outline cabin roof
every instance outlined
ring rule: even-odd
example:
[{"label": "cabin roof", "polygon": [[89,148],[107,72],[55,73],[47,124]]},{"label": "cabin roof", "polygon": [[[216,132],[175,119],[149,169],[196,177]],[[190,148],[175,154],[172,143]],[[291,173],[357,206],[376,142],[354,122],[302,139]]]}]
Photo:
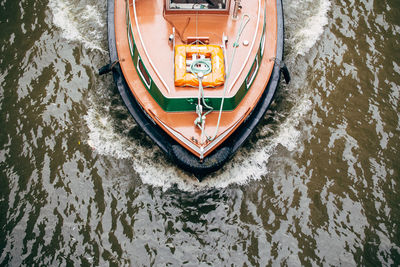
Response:
[{"label": "cabin roof", "polygon": [[194,12],[205,13],[229,14],[230,4],[231,0],[164,0],[164,4],[165,10],[167,14],[176,13],[180,14],[185,13],[190,13]]}]

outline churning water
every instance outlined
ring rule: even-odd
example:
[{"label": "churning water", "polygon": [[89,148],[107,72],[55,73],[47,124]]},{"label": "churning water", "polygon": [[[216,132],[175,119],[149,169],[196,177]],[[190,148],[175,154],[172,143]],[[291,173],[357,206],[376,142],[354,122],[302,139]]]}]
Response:
[{"label": "churning water", "polygon": [[214,265],[254,266],[277,265],[357,265],[368,266],[400,264],[400,109],[400,2],[396,0],[331,1],[325,0],[284,0],[285,26],[285,59],[293,79],[290,85],[281,84],[275,102],[245,146],[219,171],[210,175],[202,183],[173,165],[153,142],[146,136],[129,115],[120,98],[110,75],[99,77],[96,70],[107,62],[106,1],[82,0],[17,1],[1,0],[0,5],[1,41],[0,74],[0,211],[0,265],[83,265],[182,266]]}]

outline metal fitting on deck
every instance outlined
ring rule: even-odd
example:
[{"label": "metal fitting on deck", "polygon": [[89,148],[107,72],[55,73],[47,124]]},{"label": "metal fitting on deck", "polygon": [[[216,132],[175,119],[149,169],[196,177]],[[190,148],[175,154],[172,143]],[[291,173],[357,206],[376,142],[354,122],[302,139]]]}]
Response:
[{"label": "metal fitting on deck", "polygon": [[238,13],[241,8],[242,8],[241,4],[241,0],[234,0],[235,4],[234,2],[233,16],[232,14],[233,18],[233,19],[237,19],[238,17]]}]

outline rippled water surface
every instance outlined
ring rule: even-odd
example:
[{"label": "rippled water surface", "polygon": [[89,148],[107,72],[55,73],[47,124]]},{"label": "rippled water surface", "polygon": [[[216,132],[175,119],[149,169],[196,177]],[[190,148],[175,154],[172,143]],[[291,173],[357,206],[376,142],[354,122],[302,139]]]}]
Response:
[{"label": "rippled water surface", "polygon": [[263,266],[267,265],[302,266],[317,265],[330,266],[399,266],[400,259],[400,1],[396,0],[312,0],[284,0],[286,41],[284,54],[293,79],[290,85],[281,84],[275,103],[246,144],[223,169],[211,175],[202,183],[175,167],[143,132],[129,115],[118,94],[110,75],[98,76],[96,70],[108,61],[106,22],[106,1],[84,0],[51,0],[29,1],[0,0],[0,265],[12,266],[33,265],[193,266]]}]

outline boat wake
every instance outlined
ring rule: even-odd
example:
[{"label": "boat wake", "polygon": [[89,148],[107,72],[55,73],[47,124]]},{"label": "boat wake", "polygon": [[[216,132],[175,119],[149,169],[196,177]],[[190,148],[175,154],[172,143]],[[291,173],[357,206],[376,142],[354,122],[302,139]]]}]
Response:
[{"label": "boat wake", "polygon": [[122,138],[122,135],[115,130],[112,123],[114,119],[109,116],[103,115],[102,116],[100,111],[90,108],[87,115],[84,118],[90,130],[87,143],[92,149],[97,151],[98,154],[112,156],[119,159],[124,159],[132,157],[132,145],[128,139],[129,138]]},{"label": "boat wake", "polygon": [[[271,157],[278,156],[282,149],[290,153],[295,153],[302,150],[301,141],[304,137],[302,123],[312,108],[309,94],[310,90],[307,80],[307,68],[306,59],[307,55],[321,37],[325,26],[328,22],[327,13],[331,4],[328,0],[312,1],[306,0],[294,1],[284,0],[285,18],[286,45],[287,49],[286,60],[292,72],[292,85],[282,85],[278,94],[278,104],[269,111],[255,132],[256,140],[251,140],[235,154],[234,158],[230,161],[220,170],[211,174],[200,184],[194,176],[184,172],[170,162],[156,145],[146,137],[139,137],[134,133],[138,127],[131,118],[127,119],[128,113],[120,100],[116,106],[112,106],[106,109],[104,103],[111,103],[110,99],[99,99],[99,95],[91,99],[92,106],[85,117],[86,122],[89,129],[87,144],[100,154],[118,159],[127,159],[132,161],[131,166],[140,177],[143,183],[167,189],[175,185],[181,190],[190,191],[203,190],[210,187],[221,188],[234,184],[246,184],[251,181],[263,179],[270,173],[268,165]],[[82,39],[85,34],[75,33],[89,31],[93,29],[74,28],[70,30],[66,29],[64,35],[68,39],[78,40],[88,46],[86,39]],[[97,25],[95,32],[100,33],[106,18],[99,18],[97,12],[92,14],[97,14],[85,19],[86,25]],[[67,13],[54,20],[56,25],[61,25],[63,21],[67,20],[72,8],[67,6]],[[110,109],[122,109],[127,116],[109,115],[116,112],[106,112]],[[54,10],[66,10],[59,2],[51,0]],[[107,45],[95,42],[89,45],[98,49]],[[77,21],[72,25],[81,25]],[[103,36],[95,40],[103,40]],[[75,18],[83,19],[79,15]]]},{"label": "boat wake", "polygon": [[324,27],[328,24],[328,13],[331,5],[329,0],[316,0],[318,1],[302,0],[293,1],[287,0],[283,0],[285,20],[285,30],[286,40],[285,47],[290,47],[290,50],[297,55],[305,56],[321,37],[324,31]]},{"label": "boat wake", "polygon": [[101,1],[87,0],[82,1],[76,0],[50,0],[48,5],[53,15],[53,24],[60,28],[62,32],[62,36],[69,41],[78,42],[82,43],[86,49],[100,50],[103,53],[107,53],[107,46],[104,42],[106,35],[106,18],[103,14],[106,12],[106,3],[101,3]]}]

